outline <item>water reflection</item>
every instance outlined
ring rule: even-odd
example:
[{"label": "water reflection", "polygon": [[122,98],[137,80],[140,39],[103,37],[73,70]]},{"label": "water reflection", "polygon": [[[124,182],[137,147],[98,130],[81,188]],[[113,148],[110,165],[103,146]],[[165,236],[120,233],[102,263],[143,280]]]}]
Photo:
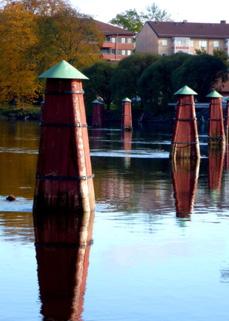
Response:
[{"label": "water reflection", "polygon": [[92,159],[95,170],[95,178],[94,183],[95,185],[96,199],[98,203],[102,202],[107,204],[116,211],[126,211],[130,213],[134,211],[141,212],[160,212],[164,213],[165,208],[167,209],[173,207],[172,193],[172,189],[170,181],[168,178],[169,172],[169,159],[142,159],[132,158],[129,169],[126,168],[125,158],[114,158],[96,157]]},{"label": "water reflection", "polygon": [[220,193],[222,180],[224,164],[225,150],[224,148],[221,149],[209,148],[209,154],[208,173],[208,183],[210,191],[215,192],[219,194]]},{"label": "water reflection", "polygon": [[228,171],[229,171],[229,141],[227,145],[226,144],[225,157],[225,170]]},{"label": "water reflection", "polygon": [[122,132],[123,146],[124,151],[126,152],[125,161],[125,167],[128,168],[130,167],[131,159],[130,155],[129,155],[131,151],[132,147],[132,135],[133,135],[132,131],[126,131],[126,130]]},{"label": "water reflection", "polygon": [[17,196],[21,196],[32,199],[33,193],[36,164],[37,155],[39,127],[37,123],[26,123],[18,122],[14,123],[1,121],[0,124],[0,178],[0,195],[6,195],[13,194]]},{"label": "water reflection", "polygon": [[199,159],[190,159],[184,158],[186,159],[178,159],[172,162],[172,176],[174,192],[176,211],[176,215],[181,218],[185,218],[189,217],[193,209],[198,180],[199,172],[199,166],[200,162]]},{"label": "water reflection", "polygon": [[57,211],[50,212],[44,211],[41,212],[35,209],[34,214],[35,238],[37,265],[41,305],[41,312],[44,321],[52,320],[53,321],[80,321],[83,309],[84,295],[86,283],[89,259],[90,246],[92,242],[92,228],[94,215],[83,215],[82,213]]},{"label": "water reflection", "polygon": [[[225,165],[221,178],[220,201],[214,202],[209,191],[209,167],[208,158],[201,159],[197,193],[194,181],[195,173],[195,166],[185,164],[174,168],[177,176],[181,175],[187,179],[185,189],[187,193],[179,205],[186,209],[192,207],[195,198],[195,214],[191,219],[176,219],[173,190],[176,186],[172,184],[170,163],[168,157],[160,159],[151,154],[157,149],[163,155],[169,145],[169,135],[155,135],[151,133],[133,132],[131,152],[139,156],[144,151],[145,158],[132,157],[128,169],[125,163],[126,153],[120,131],[102,130],[95,140],[91,131],[91,147],[109,154],[116,150],[116,157],[92,157],[95,179],[97,209],[94,230],[95,243],[90,252],[92,222],[85,221],[82,216],[78,217],[73,213],[49,212],[41,211],[36,222],[36,245],[34,249],[34,237],[31,210],[35,178],[36,154],[30,154],[31,149],[36,152],[38,124],[32,130],[32,124],[22,123],[4,123],[4,131],[0,128],[0,144],[4,150],[0,155],[1,190],[0,205],[0,272],[1,294],[0,307],[2,320],[40,321],[93,320],[97,321],[113,319],[117,321],[156,320],[177,321],[179,315],[185,315],[185,321],[201,321],[206,319],[213,321],[224,321],[228,319],[228,264],[229,242],[228,238],[229,220],[228,202],[229,196],[229,169],[225,158]],[[13,191],[18,199],[14,204],[5,202],[5,196]],[[87,275],[89,254],[91,264]],[[84,296],[86,281],[88,288]],[[36,250],[37,263],[35,259],[34,250]],[[207,143],[204,147],[207,155]],[[122,151],[121,157],[117,151]],[[162,308],[161,301],[166,308]]]}]

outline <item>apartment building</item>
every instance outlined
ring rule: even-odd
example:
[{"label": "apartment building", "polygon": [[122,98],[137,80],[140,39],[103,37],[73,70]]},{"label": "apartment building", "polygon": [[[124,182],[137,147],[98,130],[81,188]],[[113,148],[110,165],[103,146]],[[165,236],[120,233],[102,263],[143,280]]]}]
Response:
[{"label": "apartment building", "polygon": [[134,33],[115,26],[102,22],[95,20],[95,23],[98,28],[104,35],[104,41],[102,45],[101,50],[102,58],[109,61],[119,61],[124,58],[130,55],[131,55],[135,48],[135,35]]},{"label": "apartment building", "polygon": [[184,52],[190,54],[195,54],[197,49],[205,51],[209,54],[212,54],[215,49],[220,49],[226,51],[229,56],[229,26],[224,19],[219,23],[190,23],[185,20],[182,22],[155,22],[149,21],[145,23],[142,29],[136,38],[136,52],[153,53],[163,55],[168,55],[180,52]]}]

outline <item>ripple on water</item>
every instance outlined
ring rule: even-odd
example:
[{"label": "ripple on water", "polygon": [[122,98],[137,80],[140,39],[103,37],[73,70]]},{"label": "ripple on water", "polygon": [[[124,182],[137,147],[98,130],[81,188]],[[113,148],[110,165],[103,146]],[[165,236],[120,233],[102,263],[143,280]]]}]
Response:
[{"label": "ripple on water", "polygon": [[17,197],[15,201],[11,202],[7,201],[6,198],[8,196],[0,196],[0,211],[3,212],[31,212],[32,210],[33,201],[32,199],[28,199],[21,197]]}]

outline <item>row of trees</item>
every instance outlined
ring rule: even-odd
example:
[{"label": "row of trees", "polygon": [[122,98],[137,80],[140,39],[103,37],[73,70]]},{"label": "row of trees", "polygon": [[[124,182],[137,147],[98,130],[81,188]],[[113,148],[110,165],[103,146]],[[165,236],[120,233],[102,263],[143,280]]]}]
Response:
[{"label": "row of trees", "polygon": [[65,0],[21,0],[15,1],[9,0],[0,2],[0,101],[16,101],[16,102],[32,100],[42,92],[42,85],[38,82],[37,77],[40,73],[61,60],[64,59],[81,69],[94,63],[100,59],[100,46],[103,40],[103,35],[96,28],[93,20],[79,13]]},{"label": "row of trees", "polygon": [[159,56],[147,54],[135,54],[124,59],[116,65],[109,64],[108,62],[99,62],[90,67],[85,69],[84,72],[91,80],[85,83],[85,95],[88,107],[96,96],[102,96],[108,108],[108,110],[112,102],[119,107],[122,99],[126,97],[132,98],[137,97],[141,98],[142,105],[145,110],[150,110],[156,113],[163,113],[166,109],[168,102],[174,101],[174,92],[184,85],[189,86],[198,92],[198,101],[206,101],[206,95],[216,84],[220,80],[223,82],[227,80],[228,66],[224,56],[220,52],[216,52],[213,56],[203,52],[196,55],[191,55],[183,53],[179,53],[169,56]]}]

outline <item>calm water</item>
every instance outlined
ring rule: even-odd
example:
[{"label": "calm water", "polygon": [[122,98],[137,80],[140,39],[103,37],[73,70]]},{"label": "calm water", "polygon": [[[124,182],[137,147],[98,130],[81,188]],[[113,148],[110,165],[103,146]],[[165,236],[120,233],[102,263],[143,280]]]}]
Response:
[{"label": "calm water", "polygon": [[[85,255],[83,266],[73,250],[64,250],[61,256],[42,256],[34,245],[34,238],[32,214],[32,203],[39,134],[39,124],[0,122],[0,316],[0,320],[8,321],[23,320],[68,321],[68,306],[74,306],[74,321],[146,321],[150,320],[161,321],[217,321],[225,321],[229,319],[228,303],[229,287],[229,152],[225,155],[211,155],[208,161],[207,154],[206,136],[202,135],[201,140],[202,157],[199,168],[197,163],[189,172],[187,165],[178,166],[172,170],[168,157],[170,137],[164,133],[159,134],[134,132],[133,137],[122,137],[121,132],[117,130],[98,130],[90,131],[90,141],[97,205],[93,228],[93,244]],[[71,279],[68,260],[69,256],[77,261],[77,275],[72,275],[79,287],[72,286],[72,294],[63,300],[61,291]],[[62,267],[55,272],[59,279],[52,278],[55,267],[51,260],[57,260]],[[17,201],[12,203],[6,202],[5,197],[11,193],[17,195]],[[56,296],[45,295],[55,287]],[[192,215],[186,214],[192,206]]]}]

